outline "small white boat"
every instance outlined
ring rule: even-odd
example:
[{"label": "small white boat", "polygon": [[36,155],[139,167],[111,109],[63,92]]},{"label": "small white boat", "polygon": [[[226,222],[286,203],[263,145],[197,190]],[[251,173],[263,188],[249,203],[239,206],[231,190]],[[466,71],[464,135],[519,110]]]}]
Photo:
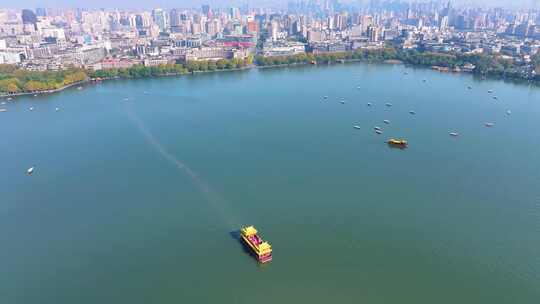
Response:
[{"label": "small white boat", "polygon": [[392,107],[393,106],[392,103],[386,103],[385,105],[388,107]]},{"label": "small white boat", "polygon": [[450,132],[449,135],[455,137],[459,136],[459,133],[455,132]]},{"label": "small white boat", "polygon": [[57,107],[56,106],[55,111],[59,111],[59,108]]},{"label": "small white boat", "polygon": [[7,109],[3,108],[2,109],[1,107],[0,112],[7,112]]},{"label": "small white boat", "polygon": [[466,87],[470,90],[473,88],[470,86]]},{"label": "small white boat", "polygon": [[122,99],[125,101],[129,101],[129,99],[127,98]]},{"label": "small white boat", "polygon": [[359,86],[357,86],[357,89],[361,89],[361,87]]},{"label": "small white boat", "polygon": [[355,129],[360,129],[360,126],[356,125],[352,127]]},{"label": "small white boat", "polygon": [[30,107],[29,110],[32,111],[35,109],[32,107]]},{"label": "small white boat", "polygon": [[384,120],[382,121],[386,124],[390,124],[390,121],[388,120]]},{"label": "small white boat", "polygon": [[372,106],[372,103],[367,103],[367,106],[370,107]]},{"label": "small white boat", "polygon": [[509,110],[507,110],[506,113],[507,115],[511,115],[511,111]]},{"label": "small white boat", "polygon": [[328,96],[324,96],[323,98],[326,99],[328,99]]},{"label": "small white boat", "polygon": [[8,100],[9,101],[13,100],[14,99],[10,97],[6,99]]},{"label": "small white boat", "polygon": [[408,75],[408,72],[404,72],[404,75]]},{"label": "small white boat", "polygon": [[78,90],[82,90],[82,87],[80,86],[76,89]]},{"label": "small white boat", "polygon": [[375,133],[377,134],[381,134],[384,132],[381,130],[375,130]]},{"label": "small white boat", "polygon": [[493,94],[493,90],[488,90],[487,92],[491,94],[492,92]]},{"label": "small white boat", "polygon": [[492,127],[496,124],[494,123],[488,122],[484,124],[486,125],[484,126],[488,127]]},{"label": "small white boat", "polygon": [[408,112],[410,113],[408,114],[415,115],[416,113],[416,112],[412,110]]},{"label": "small white boat", "polygon": [[345,104],[345,100],[341,100],[340,102],[341,104]]},{"label": "small white boat", "polygon": [[496,100],[499,98],[496,96],[491,97]]},{"label": "small white boat", "polygon": [[31,168],[27,169],[27,174],[29,175],[33,174],[34,170],[34,167],[29,167]]},{"label": "small white boat", "polygon": [[5,103],[7,102],[1,102],[0,104],[3,105],[7,104]]},{"label": "small white boat", "polygon": [[376,130],[381,131],[383,130],[379,127],[377,125],[376,127],[375,125],[374,130],[378,131]]},{"label": "small white boat", "polygon": [[39,95],[35,94],[32,96],[36,97]]}]

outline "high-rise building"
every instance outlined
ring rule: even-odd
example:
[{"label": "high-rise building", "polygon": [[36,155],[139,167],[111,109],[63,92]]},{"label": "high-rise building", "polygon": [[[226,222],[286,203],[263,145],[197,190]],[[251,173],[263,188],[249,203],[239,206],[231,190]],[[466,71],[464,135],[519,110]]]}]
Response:
[{"label": "high-rise building", "polygon": [[154,22],[159,28],[159,29],[161,32],[165,32],[168,28],[167,26],[167,22],[165,12],[161,9],[157,8],[157,9],[152,10],[152,18]]},{"label": "high-rise building", "polygon": [[378,42],[380,33],[379,28],[375,26],[369,26],[367,29],[367,35],[370,41],[373,42]]},{"label": "high-rise building", "polygon": [[230,8],[230,12],[229,14],[231,19],[241,20],[241,14],[239,8],[233,7]]},{"label": "high-rise building", "polygon": [[47,16],[47,9],[45,8],[36,8],[36,15],[42,17]]},{"label": "high-rise building", "polygon": [[135,18],[135,25],[137,29],[142,29],[144,26],[143,18],[142,15],[136,15]]},{"label": "high-rise building", "polygon": [[207,4],[203,4],[201,10],[203,15],[206,16],[208,17],[206,18],[211,18],[212,12],[210,7],[211,6]]},{"label": "high-rise building", "polygon": [[448,16],[442,16],[439,24],[439,30],[442,31],[446,30],[448,27]]},{"label": "high-rise building", "polygon": [[259,31],[259,26],[258,22],[254,21],[249,21],[247,24],[246,28],[248,33],[258,33]]},{"label": "high-rise building", "polygon": [[34,25],[34,28],[37,22],[37,18],[35,14],[32,10],[28,9],[23,9],[22,12],[22,18],[23,24],[27,24]]},{"label": "high-rise building", "polygon": [[172,9],[169,14],[169,19],[171,27],[171,28],[175,28],[179,26],[180,26],[180,12],[176,9]]}]

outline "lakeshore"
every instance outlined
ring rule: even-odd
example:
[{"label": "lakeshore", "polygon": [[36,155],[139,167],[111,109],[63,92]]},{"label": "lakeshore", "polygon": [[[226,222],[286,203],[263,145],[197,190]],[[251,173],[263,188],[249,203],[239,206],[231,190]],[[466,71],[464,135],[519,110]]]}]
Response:
[{"label": "lakeshore", "polygon": [[[152,78],[171,77],[186,76],[190,74],[223,72],[232,71],[240,71],[252,69],[259,69],[278,68],[313,65],[328,65],[348,63],[367,64],[391,64],[406,65],[418,68],[422,68],[436,70],[440,72],[463,73],[472,73],[472,71],[461,71],[451,70],[446,67],[435,66],[413,65],[405,63],[400,60],[392,59],[374,62],[369,62],[359,59],[345,59],[341,61],[321,63],[302,62],[278,64],[274,65],[257,65],[253,64],[243,67],[217,70],[213,70],[170,73],[141,77],[124,77],[120,76],[97,78],[89,79],[66,85],[56,89],[40,91],[0,94],[0,98],[14,97],[32,95],[46,95],[56,93],[72,87],[92,83],[98,83],[105,81],[124,79],[135,79]],[[515,78],[506,78],[499,75],[476,75],[483,79],[488,78],[506,81],[511,81],[519,83],[527,83],[535,85],[540,84],[540,81],[530,80]]]}]

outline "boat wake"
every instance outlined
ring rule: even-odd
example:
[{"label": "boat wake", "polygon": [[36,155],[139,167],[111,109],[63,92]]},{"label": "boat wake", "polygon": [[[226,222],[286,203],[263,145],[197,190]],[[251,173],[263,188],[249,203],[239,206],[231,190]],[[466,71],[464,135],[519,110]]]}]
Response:
[{"label": "boat wake", "polygon": [[220,218],[232,229],[239,227],[238,222],[226,212],[226,201],[210,187],[208,183],[203,180],[198,174],[185,163],[181,161],[168,151],[165,148],[153,134],[149,130],[144,123],[131,108],[128,104],[126,107],[128,116],[135,124],[146,140],[160,155],[182,172],[188,176],[204,197],[212,209],[219,213]]}]

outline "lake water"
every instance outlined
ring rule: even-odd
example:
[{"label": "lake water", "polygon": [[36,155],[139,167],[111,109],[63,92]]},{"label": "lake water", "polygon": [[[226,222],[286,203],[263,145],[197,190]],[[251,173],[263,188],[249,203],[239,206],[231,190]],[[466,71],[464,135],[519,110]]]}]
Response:
[{"label": "lake water", "polygon": [[[0,262],[0,296],[3,303],[31,304],[158,303],[450,303],[540,303],[540,88],[491,80],[478,81],[469,75],[450,74],[391,65],[348,64],[331,66],[241,71],[146,80],[114,81],[41,97],[20,97],[4,106],[8,111],[0,114],[2,141],[0,149]],[[244,224],[254,224],[274,248],[274,261],[260,266],[245,251],[233,233]],[[389,137],[407,138],[410,147],[405,150],[390,148],[385,142]],[[385,130],[381,136],[374,133],[375,125]],[[33,176],[25,173],[30,166],[36,166]]]}]

